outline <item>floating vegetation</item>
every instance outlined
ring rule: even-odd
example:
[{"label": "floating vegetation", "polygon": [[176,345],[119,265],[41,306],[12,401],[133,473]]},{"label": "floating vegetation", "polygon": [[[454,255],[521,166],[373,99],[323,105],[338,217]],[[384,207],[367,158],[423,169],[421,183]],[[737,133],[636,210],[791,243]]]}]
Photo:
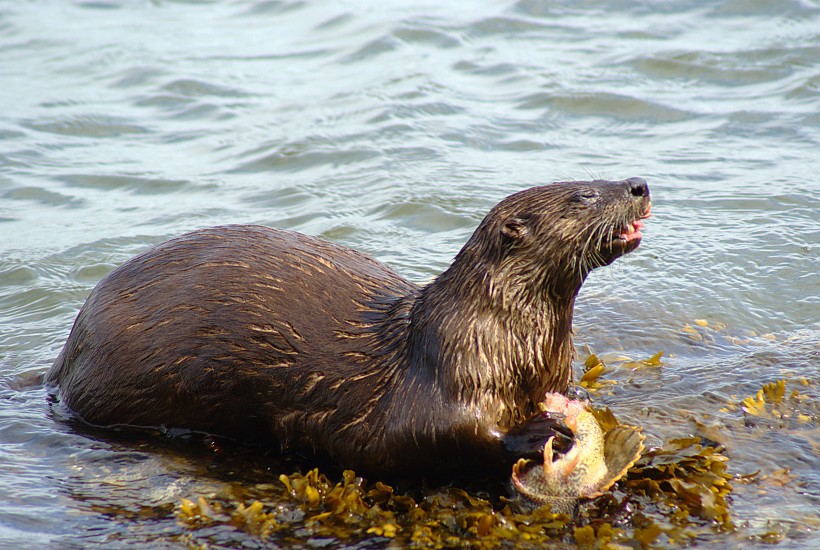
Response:
[{"label": "floating vegetation", "polygon": [[629,360],[626,361],[620,366],[634,370],[646,367],[657,367],[662,365],[661,359],[664,354],[663,350],[659,352],[647,359],[639,360],[635,361]]},{"label": "floating vegetation", "polygon": [[601,389],[607,386],[616,384],[616,382],[611,380],[600,380],[601,375],[611,371],[612,369],[608,367],[601,361],[597,355],[593,353],[588,356],[584,363],[584,372],[579,381],[579,385],[585,389],[593,391]]},{"label": "floating vegetation", "polygon": [[669,517],[674,525],[688,527],[692,516],[714,522],[720,529],[729,530],[733,528],[726,499],[732,488],[729,482],[732,478],[727,469],[728,458],[722,453],[722,449],[704,445],[698,436],[671,440],[661,448],[650,450],[629,473],[623,487],[632,493],[663,498],[655,503],[661,503],[669,507]]},{"label": "floating vegetation", "polygon": [[[766,384],[752,397],[748,397],[742,401],[742,409],[744,413],[754,416],[769,416],[774,417],[775,415],[782,416],[778,409],[782,407],[784,399],[786,387],[786,380],[778,380],[778,381]],[[797,397],[796,390],[792,396]]]},{"label": "floating vegetation", "polygon": [[736,345],[758,345],[777,341],[778,337],[771,333],[760,334],[751,330],[734,331],[726,323],[704,319],[693,319],[691,323],[687,323],[678,330],[685,341],[695,344],[716,344],[720,342],[726,342]]},{"label": "floating vegetation", "polygon": [[258,536],[263,540],[267,539],[278,527],[273,513],[265,513],[263,504],[259,501],[255,501],[248,506],[240,502],[230,513],[224,513],[222,504],[217,501],[210,502],[200,495],[195,502],[188,499],[182,499],[177,514],[178,519],[193,528],[208,526],[212,524],[231,524],[251,534]]},{"label": "floating vegetation", "polygon": [[[303,474],[280,475],[278,483],[266,483],[247,488],[244,494],[182,500],[177,508],[176,519],[190,530],[182,541],[192,547],[206,547],[219,530],[243,534],[276,546],[367,545],[384,547],[479,548],[530,548],[561,547],[574,543],[583,548],[651,547],[685,545],[695,537],[713,535],[732,528],[726,498],[731,491],[730,476],[726,471],[727,459],[719,448],[710,447],[695,437],[672,440],[659,448],[650,449],[611,490],[582,506],[576,515],[556,512],[548,505],[524,513],[503,495],[501,483],[488,481],[479,490],[454,487],[418,488],[405,494],[379,481],[369,483],[349,470],[341,474],[341,479],[333,479],[315,469]],[[590,409],[605,432],[619,425],[617,420],[608,409]]]},{"label": "floating vegetation", "polygon": [[679,330],[690,342],[697,343],[714,343],[718,333],[727,329],[727,325],[719,322],[710,322],[705,319],[694,319],[692,324],[686,324]]},{"label": "floating vegetation", "polygon": [[601,379],[602,375],[612,372],[615,368],[636,370],[648,367],[658,367],[662,365],[662,358],[665,352],[661,351],[646,359],[636,360],[622,355],[618,355],[606,358],[606,362],[596,354],[591,352],[588,346],[583,346],[588,355],[584,362],[583,373],[579,380],[578,384],[585,389],[593,392],[607,388],[618,383],[613,380]]},{"label": "floating vegetation", "polygon": [[[773,382],[764,384],[753,396],[746,397],[739,402],[731,402],[720,410],[723,412],[731,412],[741,409],[747,425],[756,425],[760,423],[781,428],[792,425],[817,424],[819,415],[817,402],[808,395],[797,389],[787,390],[787,382],[784,378]],[[796,381],[799,386],[807,387],[812,384],[804,377]]]}]

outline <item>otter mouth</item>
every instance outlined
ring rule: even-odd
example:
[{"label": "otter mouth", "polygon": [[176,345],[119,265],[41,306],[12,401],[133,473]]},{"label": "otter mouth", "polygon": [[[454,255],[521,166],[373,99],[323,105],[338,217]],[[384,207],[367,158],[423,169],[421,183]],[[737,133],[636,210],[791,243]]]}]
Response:
[{"label": "otter mouth", "polygon": [[636,249],[640,244],[643,235],[641,231],[646,225],[642,221],[652,216],[651,211],[651,204],[650,202],[638,218],[626,223],[615,231],[610,246],[615,257],[626,254]]}]

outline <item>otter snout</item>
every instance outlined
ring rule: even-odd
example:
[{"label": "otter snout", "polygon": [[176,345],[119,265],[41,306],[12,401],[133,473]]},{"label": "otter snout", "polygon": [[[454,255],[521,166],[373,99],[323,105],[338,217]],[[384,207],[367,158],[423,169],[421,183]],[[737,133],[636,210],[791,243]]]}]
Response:
[{"label": "otter snout", "polygon": [[637,177],[633,177],[625,180],[625,182],[631,195],[637,198],[643,198],[650,199],[650,191],[647,182],[643,178]]}]

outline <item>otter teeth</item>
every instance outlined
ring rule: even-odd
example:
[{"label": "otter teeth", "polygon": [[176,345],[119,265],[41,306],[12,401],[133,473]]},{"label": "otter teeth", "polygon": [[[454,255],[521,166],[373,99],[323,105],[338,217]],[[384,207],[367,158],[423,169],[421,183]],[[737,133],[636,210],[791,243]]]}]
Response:
[{"label": "otter teeth", "polygon": [[637,238],[642,236],[640,230],[644,228],[645,224],[639,220],[634,220],[625,225],[621,228],[621,232],[618,236],[618,238],[624,240],[629,241]]},{"label": "otter teeth", "polygon": [[645,224],[639,220],[635,220],[625,225],[622,232],[627,235],[631,235],[631,234],[644,228]]}]

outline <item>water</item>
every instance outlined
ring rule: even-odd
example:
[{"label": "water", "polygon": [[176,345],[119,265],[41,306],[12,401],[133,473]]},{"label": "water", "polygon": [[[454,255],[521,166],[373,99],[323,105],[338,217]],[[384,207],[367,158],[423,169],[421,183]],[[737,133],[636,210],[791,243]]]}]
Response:
[{"label": "water", "polygon": [[[315,234],[370,253],[418,282],[442,271],[489,208],[504,196],[526,186],[564,179],[645,177],[652,187],[654,216],[639,251],[589,278],[576,312],[577,341],[600,353],[643,358],[665,350],[663,368],[609,373],[617,384],[595,398],[644,428],[651,442],[700,431],[692,417],[727,445],[733,474],[760,472],[763,482],[736,485],[731,508],[737,532],[718,535],[704,544],[729,547],[754,544],[764,532],[779,532],[782,547],[805,547],[820,530],[820,440],[816,413],[803,423],[749,425],[733,404],[780,378],[816,403],[820,370],[820,180],[820,6],[813,1],[635,2],[348,2],[344,1],[128,2],[0,2],[0,451],[0,547],[148,547],[183,545],[173,511],[179,500],[225,487],[206,473],[207,458],[152,440],[116,441],[55,419],[41,386],[25,382],[50,368],[89,289],[114,266],[154,243],[194,228],[226,223],[261,223]],[[788,467],[788,483],[766,482]]]}]

